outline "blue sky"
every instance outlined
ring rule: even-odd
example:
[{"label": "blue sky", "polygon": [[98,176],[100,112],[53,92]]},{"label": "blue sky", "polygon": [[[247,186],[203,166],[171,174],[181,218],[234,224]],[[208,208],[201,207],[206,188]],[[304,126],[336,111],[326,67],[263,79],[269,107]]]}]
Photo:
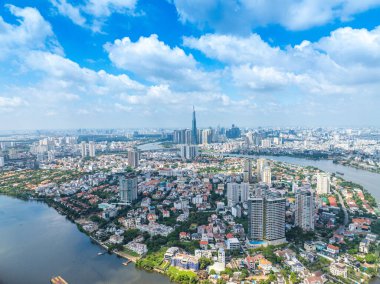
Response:
[{"label": "blue sky", "polygon": [[0,9],[0,129],[88,128],[190,127],[192,105],[196,106],[199,124],[203,126],[236,124],[247,127],[268,126],[380,126],[380,26],[380,0],[265,0],[85,0],[81,1],[61,0],[45,0],[25,1],[4,1]]}]

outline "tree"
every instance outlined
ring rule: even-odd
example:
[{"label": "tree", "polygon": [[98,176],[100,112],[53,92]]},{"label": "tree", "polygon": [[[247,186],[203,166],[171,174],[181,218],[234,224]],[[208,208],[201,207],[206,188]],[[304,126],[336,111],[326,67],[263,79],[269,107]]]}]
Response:
[{"label": "tree", "polygon": [[212,260],[205,257],[202,257],[199,259],[200,269],[204,269],[210,265],[214,264],[213,263],[213,261]]},{"label": "tree", "polygon": [[372,264],[376,262],[377,262],[378,259],[376,255],[374,254],[367,254],[365,257],[365,261],[370,264]]}]

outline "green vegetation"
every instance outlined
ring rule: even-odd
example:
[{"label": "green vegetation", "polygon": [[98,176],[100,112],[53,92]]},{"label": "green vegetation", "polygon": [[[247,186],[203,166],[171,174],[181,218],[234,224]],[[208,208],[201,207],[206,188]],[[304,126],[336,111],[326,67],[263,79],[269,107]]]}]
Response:
[{"label": "green vegetation", "polygon": [[181,270],[175,267],[170,266],[166,273],[169,276],[170,280],[179,283],[193,284],[198,283],[198,281],[197,275],[195,272],[186,270]]},{"label": "green vegetation", "polygon": [[167,247],[162,247],[161,249],[153,253],[150,253],[145,257],[141,259],[136,262],[136,267],[144,269],[150,271],[154,269],[155,268],[160,266],[163,260],[164,255],[167,249]]}]

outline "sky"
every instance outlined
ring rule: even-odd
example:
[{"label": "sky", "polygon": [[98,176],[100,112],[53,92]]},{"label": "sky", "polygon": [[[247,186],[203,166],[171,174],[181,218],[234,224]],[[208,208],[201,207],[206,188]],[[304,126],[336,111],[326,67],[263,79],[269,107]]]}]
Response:
[{"label": "sky", "polygon": [[0,5],[0,130],[25,129],[110,128],[168,128],[191,127],[191,112],[194,104],[197,112],[197,124],[202,127],[235,124],[242,127],[271,127],[316,126],[343,127],[380,126],[380,0],[130,0],[1,0]]}]

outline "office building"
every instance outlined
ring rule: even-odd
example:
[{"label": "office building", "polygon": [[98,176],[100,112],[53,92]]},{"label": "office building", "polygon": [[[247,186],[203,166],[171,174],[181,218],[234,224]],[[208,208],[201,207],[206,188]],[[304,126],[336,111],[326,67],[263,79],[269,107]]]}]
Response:
[{"label": "office building", "polygon": [[121,201],[123,202],[130,203],[137,199],[137,190],[138,192],[137,183],[137,177],[134,175],[124,176],[126,175],[121,175],[119,178],[119,196]]},{"label": "office building", "polygon": [[262,171],[262,179],[261,177],[262,182],[266,183],[269,186],[271,186],[272,182],[271,169],[269,166],[265,166]]},{"label": "office building", "polygon": [[249,196],[249,184],[247,183],[239,183],[241,184],[235,183],[228,183],[227,186],[227,198],[228,206],[231,207],[237,204],[238,203],[246,202],[248,200]]},{"label": "office building", "polygon": [[130,149],[128,152],[128,165],[133,168],[137,168],[139,165],[139,151],[134,149]]},{"label": "office building", "polygon": [[181,145],[180,148],[180,155],[183,161],[184,160],[192,160],[197,157],[199,153],[198,150],[198,146],[196,145]]},{"label": "office building", "polygon": [[88,145],[89,155],[91,157],[95,157],[96,155],[96,146],[95,142],[91,141],[90,141]]},{"label": "office building", "polygon": [[299,189],[294,197],[296,198],[295,205],[295,225],[307,231],[314,231],[314,216],[315,200],[313,191],[303,189]]},{"label": "office building", "polygon": [[317,174],[317,193],[320,194],[330,194],[330,177],[328,174],[324,173],[321,173]]},{"label": "office building", "polygon": [[248,216],[249,220],[248,225],[248,239],[253,240],[265,241],[271,244],[279,244],[285,242],[285,211],[286,199],[272,194],[267,194],[260,196],[253,196],[248,201]]},{"label": "office building", "polygon": [[196,115],[194,106],[193,105],[193,109],[192,126],[192,144],[196,144],[195,145],[199,143],[198,138],[198,134],[196,122]]}]

